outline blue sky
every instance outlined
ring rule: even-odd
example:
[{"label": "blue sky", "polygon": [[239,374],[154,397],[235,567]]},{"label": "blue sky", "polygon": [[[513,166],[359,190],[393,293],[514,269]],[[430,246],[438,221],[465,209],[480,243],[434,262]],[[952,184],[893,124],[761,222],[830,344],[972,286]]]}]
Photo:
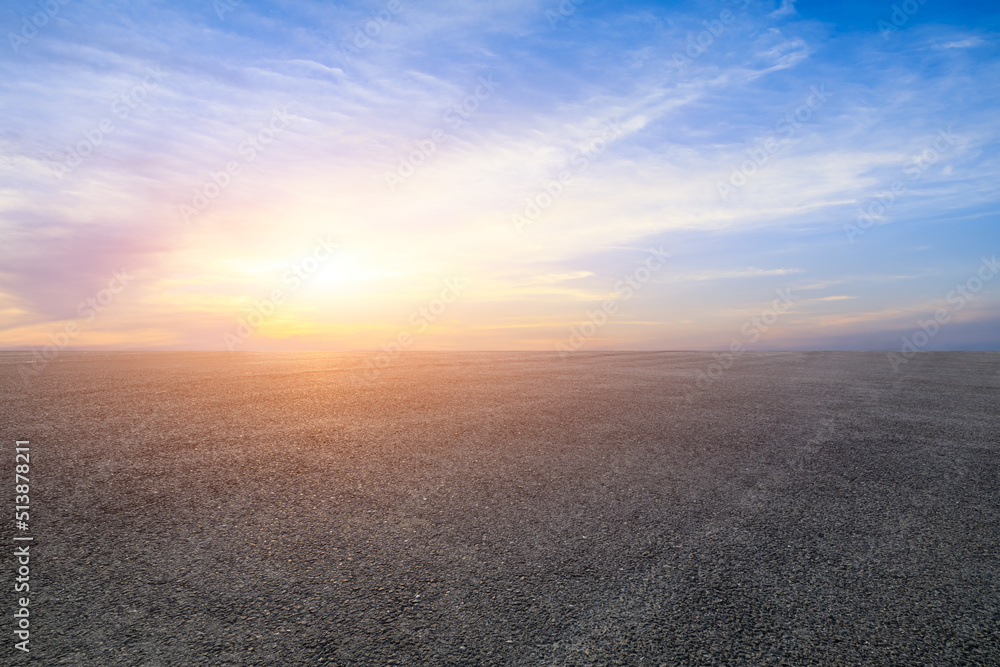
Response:
[{"label": "blue sky", "polygon": [[[608,300],[620,305],[585,341],[583,349],[718,349],[748,338],[740,331],[785,289],[797,298],[751,346],[760,349],[894,349],[939,310],[948,317],[924,349],[1000,349],[1000,280],[985,280],[960,305],[948,296],[1000,251],[998,8],[983,3],[641,2],[261,2],[121,2],[14,2],[0,7],[0,106],[0,347],[43,346],[73,321],[81,325],[66,346],[89,348],[225,349],[226,333],[248,321],[253,335],[239,336],[238,349],[371,349],[413,332],[412,349],[552,349]],[[282,277],[313,251],[320,237],[335,240],[337,252],[294,286]],[[437,300],[449,279],[467,286],[427,328],[414,332],[413,313]],[[626,296],[616,285],[645,261],[653,247],[671,255]],[[122,269],[129,277],[91,319],[79,305],[99,295]],[[284,299],[272,309],[265,302],[276,289]]]}]

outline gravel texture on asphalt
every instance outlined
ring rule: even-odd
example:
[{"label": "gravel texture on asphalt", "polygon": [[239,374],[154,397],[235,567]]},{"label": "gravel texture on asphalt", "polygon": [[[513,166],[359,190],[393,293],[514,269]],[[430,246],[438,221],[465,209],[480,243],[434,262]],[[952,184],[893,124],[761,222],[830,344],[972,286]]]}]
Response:
[{"label": "gravel texture on asphalt", "polygon": [[1000,664],[1000,353],[921,353],[894,373],[883,353],[747,353],[707,384],[694,380],[714,359],[707,353],[577,353],[564,360],[547,353],[412,353],[398,356],[372,379],[359,370],[368,355],[357,353],[62,353],[33,378],[17,371],[29,353],[0,353],[5,516],[13,513],[14,439],[31,440],[31,657],[13,650],[13,521],[4,521],[3,665],[713,665]]}]

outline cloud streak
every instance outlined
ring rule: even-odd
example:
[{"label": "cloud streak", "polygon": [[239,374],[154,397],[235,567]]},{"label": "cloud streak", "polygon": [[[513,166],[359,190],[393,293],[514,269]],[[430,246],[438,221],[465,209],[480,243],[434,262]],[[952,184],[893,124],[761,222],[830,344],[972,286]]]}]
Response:
[{"label": "cloud streak", "polygon": [[[716,335],[725,344],[727,320],[789,282],[839,284],[840,294],[819,294],[806,313],[796,313],[794,343],[835,323],[856,338],[874,330],[869,312],[889,312],[956,276],[978,248],[998,246],[997,86],[996,27],[985,21],[973,29],[944,15],[933,25],[915,19],[885,41],[873,22],[863,28],[814,17],[793,3],[744,2],[674,9],[640,3],[611,8],[583,2],[553,30],[546,16],[551,3],[527,1],[488,5],[451,2],[326,4],[300,1],[282,7],[247,1],[218,16],[210,5],[156,4],[105,11],[87,2],[67,3],[44,32],[1,59],[0,230],[0,345],[20,346],[73,315],[73,306],[121,267],[135,267],[137,279],[107,327],[81,338],[81,346],[118,344],[133,334],[141,347],[213,347],[213,330],[234,326],[227,303],[257,295],[266,277],[245,267],[283,265],[319,234],[335,232],[343,251],[329,268],[332,278],[298,294],[280,322],[311,346],[372,347],[450,276],[467,276],[473,285],[450,312],[449,339],[428,331],[420,345],[550,348],[555,336],[649,245],[676,248],[674,260],[602,335],[611,344],[683,347]],[[957,138],[852,245],[843,230],[945,127]],[[573,179],[520,234],[509,222],[567,169]],[[756,145],[775,141],[764,165],[722,201],[717,192]],[[443,126],[432,155],[390,192],[384,175]],[[246,160],[239,148],[286,105],[291,116],[278,137]],[[832,94],[794,133],[775,136],[775,127],[818,88]],[[457,127],[442,119],[490,77],[501,84]],[[53,171],[108,118],[116,124],[84,159],[60,179]],[[611,122],[621,129],[582,170],[571,167]],[[680,69],[672,58],[707,29],[712,41]],[[888,277],[926,269],[929,257],[907,249],[933,247],[933,277],[890,283]],[[247,341],[266,349],[290,344],[276,325]],[[474,332],[531,329],[535,321],[547,334],[487,338]],[[388,13],[355,52],[342,48],[381,13]],[[15,25],[29,5],[17,3],[0,15],[3,25]],[[192,199],[214,183],[219,193],[202,209]],[[151,67],[163,76],[134,100]],[[116,115],[126,95],[127,118]],[[179,206],[198,209],[185,219]]]}]

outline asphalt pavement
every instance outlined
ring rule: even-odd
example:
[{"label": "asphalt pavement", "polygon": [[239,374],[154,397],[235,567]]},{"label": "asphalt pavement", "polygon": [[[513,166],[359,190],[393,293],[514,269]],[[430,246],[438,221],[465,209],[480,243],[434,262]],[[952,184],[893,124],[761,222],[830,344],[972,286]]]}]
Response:
[{"label": "asphalt pavement", "polygon": [[[15,439],[31,442],[31,654],[14,650],[12,611],[4,614],[0,663],[51,665],[914,665],[1000,665],[1000,353],[921,353],[894,372],[883,353],[746,353],[727,366],[707,353],[472,353],[402,353],[377,373],[365,373],[364,353],[62,353],[34,375],[20,373],[29,353],[0,353],[0,432],[5,443],[0,475],[13,480]],[[4,549],[3,609],[14,610],[13,521],[0,526]],[[13,481],[2,496],[13,514]]]}]

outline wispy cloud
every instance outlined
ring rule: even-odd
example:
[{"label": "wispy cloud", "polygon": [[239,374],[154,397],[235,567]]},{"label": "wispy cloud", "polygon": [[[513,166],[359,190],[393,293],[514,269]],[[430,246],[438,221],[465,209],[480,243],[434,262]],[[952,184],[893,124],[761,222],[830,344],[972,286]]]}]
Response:
[{"label": "wispy cloud", "polygon": [[[725,3],[717,7],[607,6],[584,3],[554,31],[545,15],[552,3],[527,0],[498,4],[435,2],[402,6],[357,53],[342,47],[381,7],[376,3],[288,2],[279,9],[248,0],[220,19],[210,4],[121,6],[113,12],[86,2],[66,4],[59,19],[23,49],[1,57],[0,234],[0,344],[22,344],[48,325],[72,316],[76,303],[123,266],[139,275],[129,298],[90,340],[120,341],[127,330],[145,345],[211,346],[213,328],[230,326],[225,303],[254,297],[273,275],[248,273],[245,267],[282,266],[317,235],[334,232],[343,244],[342,276],[302,291],[285,325],[315,342],[343,327],[360,347],[369,333],[390,330],[446,276],[469,276],[473,286],[450,314],[452,334],[506,327],[543,309],[551,322],[572,322],[582,302],[604,299],[618,276],[648,244],[675,247],[678,263],[658,275],[607,336],[683,345],[683,326],[725,332],[724,313],[734,313],[783,281],[838,287],[866,297],[820,296],[800,326],[821,326],[844,309],[889,310],[931,286],[890,279],[915,274],[925,260],[900,250],[919,246],[941,249],[940,279],[960,273],[966,255],[997,243],[995,213],[1000,195],[995,86],[986,85],[1000,74],[990,25],[967,29],[960,21],[908,26],[891,40],[871,39],[875,27],[838,26],[791,2]],[[892,187],[938,132],[947,129],[960,141],[922,173],[854,248],[845,246],[841,230],[860,206]],[[736,194],[720,202],[715,187],[760,142],[773,136],[780,148]],[[565,170],[572,176],[564,191],[522,235],[511,228],[510,218]],[[192,223],[177,209],[235,160],[241,169]],[[439,129],[444,134],[400,189],[389,193],[384,179]],[[294,119],[249,161],[241,146],[284,106]],[[448,123],[447,111],[466,102],[481,77],[492,76],[501,86],[458,126]],[[778,129],[815,86],[824,86],[831,99],[790,134]],[[118,116],[116,108],[152,66],[163,70],[162,82]],[[64,155],[89,141],[95,145],[86,160],[60,180],[54,170]],[[671,63],[706,29],[712,44],[681,70]],[[609,122],[622,129],[595,157],[595,142]],[[725,8],[733,19],[713,28]],[[94,134],[106,118],[114,130]],[[21,15],[8,9],[5,26]]]}]

